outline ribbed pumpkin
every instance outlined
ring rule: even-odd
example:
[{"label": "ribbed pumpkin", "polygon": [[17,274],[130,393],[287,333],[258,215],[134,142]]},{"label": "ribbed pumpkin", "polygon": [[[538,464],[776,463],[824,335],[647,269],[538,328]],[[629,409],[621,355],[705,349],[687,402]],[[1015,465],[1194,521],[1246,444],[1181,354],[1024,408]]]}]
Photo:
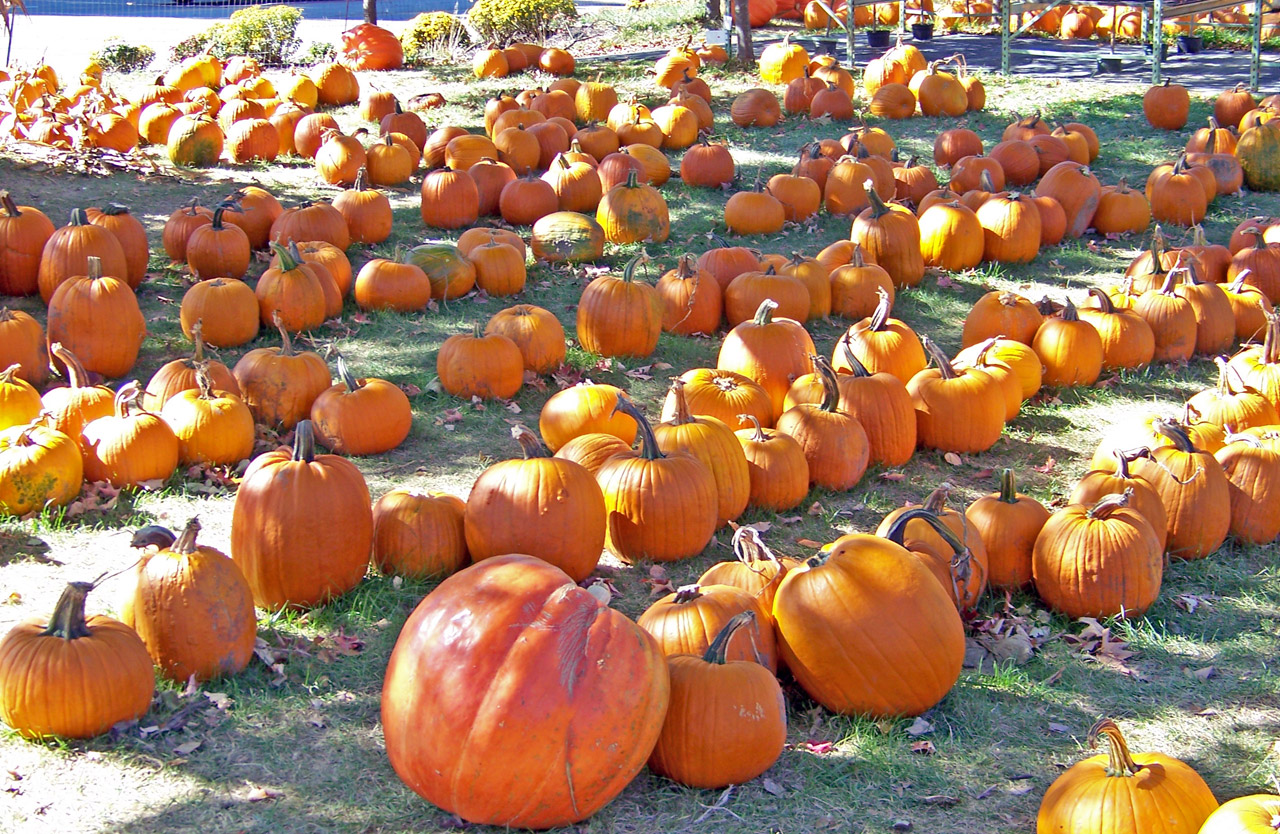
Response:
[{"label": "ribbed pumpkin", "polygon": [[920,215],[919,222],[922,254],[925,266],[936,267],[949,271],[962,271],[977,266],[983,258],[983,228],[974,212],[964,205],[954,202],[938,203],[932,205]]},{"label": "ribbed pumpkin", "polygon": [[1233,370],[1239,377],[1243,385],[1260,393],[1280,410],[1280,316],[1273,312],[1266,316],[1267,323],[1263,343],[1245,348],[1229,360]]},{"label": "ribbed pumpkin", "polygon": [[[928,362],[918,335],[905,322],[891,317],[892,299],[888,293],[880,291],[878,304],[873,314],[852,325],[840,339],[840,343],[871,373],[888,372],[907,384]],[[845,361],[845,352],[838,346],[833,358],[833,366],[840,372],[853,370]]]},{"label": "ribbed pumpkin", "polygon": [[53,224],[43,212],[33,207],[17,205],[8,191],[0,191],[0,295],[24,296],[37,293],[41,256],[45,245],[55,231]]},{"label": "ribbed pumpkin", "polygon": [[872,205],[857,216],[853,224],[850,239],[861,245],[867,257],[886,270],[897,287],[914,287],[923,279],[924,262],[921,250],[920,228],[916,217],[906,207],[896,204],[891,207],[883,202],[869,185],[866,193]]},{"label": "ribbed pumpkin", "polygon": [[138,632],[161,675],[174,682],[184,682],[194,675],[197,682],[239,673],[252,659],[256,628],[253,600],[242,572],[225,554],[211,547],[199,545],[196,538],[201,528],[197,518],[192,518],[171,546],[143,553],[136,570],[136,587],[126,600],[120,619]]},{"label": "ribbed pumpkin", "polygon": [[958,613],[941,585],[921,562],[902,547],[877,536],[852,534],[839,538],[828,551],[787,572],[774,598],[774,614],[782,660],[807,693],[826,707],[837,712],[875,717],[918,715],[942,699],[960,676],[964,650],[964,630]]},{"label": "ribbed pumpkin", "polygon": [[255,292],[258,299],[260,320],[263,325],[274,323],[278,317],[280,326],[292,332],[311,330],[321,325],[325,318],[325,294],[318,275],[302,258],[295,243],[291,242],[288,248],[274,241],[270,246],[279,260],[278,266],[268,268],[259,279]]},{"label": "ribbed pumpkin", "polygon": [[670,562],[700,553],[714,534],[719,500],[714,477],[709,469],[694,456],[679,452],[664,455],[660,450],[648,421],[629,399],[619,396],[615,408],[635,421],[641,437],[639,455],[635,457],[617,456],[607,460],[597,474],[605,499],[607,518],[606,549],[618,558],[628,561],[644,559]]},{"label": "ribbed pumpkin", "polygon": [[786,393],[795,378],[807,372],[810,366],[809,356],[816,352],[812,340],[801,323],[788,319],[773,320],[773,312],[778,305],[768,298],[760,304],[754,318],[736,326],[725,336],[717,360],[717,368],[738,372],[758,383],[768,392],[773,402],[775,419],[781,412]]},{"label": "ribbed pumpkin", "polygon": [[170,427],[159,416],[142,410],[139,404],[143,392],[135,380],[120,387],[115,396],[113,415],[98,418],[84,425],[81,436],[86,480],[107,481],[117,487],[137,486],[148,481],[165,481],[172,475],[179,462],[179,441]]},{"label": "ribbed pumpkin", "polygon": [[1188,421],[1202,421],[1223,427],[1225,431],[1239,432],[1249,428],[1280,424],[1280,413],[1265,396],[1241,383],[1239,375],[1223,357],[1216,357],[1215,361],[1219,369],[1217,385],[1193,395],[1187,402],[1186,413]]},{"label": "ribbed pumpkin", "polygon": [[257,607],[273,610],[285,606],[301,608],[322,604],[353,589],[364,576],[368,563],[373,529],[370,497],[363,477],[353,463],[334,455],[315,455],[313,425],[306,419],[297,424],[293,449],[281,448],[256,458],[246,472],[238,490],[232,514],[231,556],[244,572]]},{"label": "ribbed pumpkin", "polygon": [[650,770],[684,784],[701,788],[719,788],[748,781],[763,773],[776,762],[786,743],[786,703],[774,674],[751,661],[729,659],[728,646],[742,628],[756,628],[757,612],[745,611],[734,616],[719,630],[702,656],[682,655],[667,657],[671,683],[671,698],[663,728],[648,762]]},{"label": "ribbed pumpkin", "polygon": [[1103,343],[1098,331],[1089,323],[1081,320],[1069,297],[1059,315],[1046,317],[1036,332],[1032,346],[1045,368],[1043,384],[1060,386],[1093,385],[1100,375],[1104,359]]},{"label": "ribbed pumpkin", "polygon": [[141,345],[146,335],[146,325],[135,295],[122,278],[103,274],[101,261],[95,256],[89,256],[87,275],[74,277],[61,283],[50,299],[48,317],[48,338],[50,342],[60,342],[77,355],[83,367],[109,378],[122,377],[133,368]]},{"label": "ribbed pumpkin", "polygon": [[451,575],[468,564],[464,527],[465,503],[457,497],[446,493],[421,493],[406,489],[394,489],[381,497],[373,507],[373,561],[381,573],[412,578],[426,578]]},{"label": "ribbed pumpkin", "polygon": [[85,582],[69,582],[49,619],[27,620],[12,628],[0,642],[0,720],[26,737],[59,736],[69,738],[89,738],[109,731],[116,723],[138,719],[148,710],[154,691],[154,671],[145,645],[134,630],[114,619],[99,615],[84,617],[85,597],[95,586]]},{"label": "ribbed pumpkin", "polygon": [[321,392],[312,404],[310,415],[314,431],[320,443],[337,454],[364,455],[378,454],[398,447],[408,435],[412,420],[410,403],[404,392],[395,384],[379,378],[358,378],[350,370],[343,356],[339,354],[336,361],[339,382]]},{"label": "ribbed pumpkin", "polygon": [[589,471],[573,461],[554,457],[534,434],[521,425],[511,431],[523,451],[523,459],[502,461],[487,468],[477,479],[468,498],[464,519],[467,548],[473,563],[519,550],[558,567],[578,582],[593,573],[605,542],[605,501],[599,485]]},{"label": "ribbed pumpkin", "polygon": [[281,337],[281,348],[258,348],[243,355],[233,369],[243,399],[253,414],[255,421],[280,430],[292,429],[300,420],[307,418],[315,398],[331,385],[329,370],[323,358],[312,350],[295,354],[288,331],[279,323],[278,316],[275,325]]},{"label": "ribbed pumpkin", "polygon": [[187,264],[196,280],[205,280],[217,277],[242,278],[248,269],[252,254],[249,238],[245,231],[237,226],[223,222],[223,214],[228,211],[241,212],[239,208],[231,204],[222,203],[214,209],[211,223],[197,228],[189,236],[186,246]]},{"label": "ribbed pumpkin", "polygon": [[118,238],[108,229],[91,223],[85,210],[77,208],[72,210],[69,224],[53,232],[45,242],[40,257],[37,281],[41,297],[46,304],[50,302],[58,286],[72,277],[88,274],[89,258],[96,257],[101,261],[101,273],[127,283],[129,264]]},{"label": "ribbed pumpkin", "polygon": [[83,463],[78,440],[51,426],[47,416],[29,423],[0,430],[0,515],[19,517],[68,504],[78,496],[83,482]]},{"label": "ribbed pumpkin", "polygon": [[811,484],[834,490],[848,490],[858,483],[865,472],[870,458],[870,447],[867,434],[858,418],[840,409],[841,392],[834,372],[826,360],[815,355],[811,358],[822,385],[822,400],[817,403],[802,402],[786,410],[778,417],[777,430],[795,438],[805,452]]},{"label": "ribbed pumpkin", "polygon": [[628,262],[621,277],[602,275],[593,280],[583,292],[578,305],[576,317],[578,339],[585,350],[605,356],[649,356],[655,351],[662,330],[663,306],[661,298],[653,287],[635,279],[635,271],[643,256],[637,256]]},{"label": "ribbed pumpkin", "polygon": [[705,652],[725,624],[743,612],[750,612],[758,624],[737,635],[726,648],[729,659],[757,663],[776,674],[777,654],[775,638],[760,602],[753,593],[737,586],[709,584],[696,584],[684,586],[651,604],[637,619],[637,623],[653,636],[667,657]]},{"label": "ribbed pumpkin", "polygon": [[0,306],[0,366],[18,365],[16,376],[36,386],[42,385],[49,376],[49,363],[43,326],[34,318],[22,310],[11,310],[5,306]]},{"label": "ribbed pumpkin", "polygon": [[1280,152],[1280,125],[1274,119],[1245,130],[1241,135],[1235,150],[1235,154],[1243,170],[1245,182],[1252,191],[1280,191],[1280,171],[1275,164],[1276,155]]},{"label": "ribbed pumpkin", "polygon": [[1079,238],[1091,224],[1101,195],[1101,185],[1087,166],[1068,160],[1059,163],[1043,175],[1035,191],[1036,196],[1051,196],[1060,203],[1067,217],[1066,237]]},{"label": "ribbed pumpkin", "polygon": [[1201,826],[1218,805],[1213,793],[1198,774],[1183,762],[1161,753],[1131,754],[1119,729],[1111,719],[1102,719],[1091,728],[1088,735],[1089,747],[1096,747],[1100,739],[1107,743],[1108,752],[1077,763],[1056,779],[1046,792],[1038,811],[1036,834],[1056,832],[1116,831],[1148,832],[1152,834],[1178,834],[1201,831]]},{"label": "ribbed pumpkin", "polygon": [[622,439],[629,446],[635,441],[637,423],[617,410],[617,402],[624,392],[609,384],[583,383],[557,392],[545,402],[539,417],[539,432],[549,448],[557,451],[573,438],[587,433],[607,433]]},{"label": "ribbed pumpkin", "polygon": [[728,424],[715,417],[691,414],[685,394],[685,383],[677,377],[671,384],[669,394],[674,406],[672,415],[654,427],[654,434],[660,450],[665,453],[684,452],[701,460],[711,472],[715,481],[718,498],[717,513],[717,527],[737,518],[746,508],[750,492],[749,468],[741,447]]},{"label": "ribbed pumpkin", "polygon": [[331,244],[340,250],[346,250],[351,244],[350,231],[342,214],[329,203],[322,201],[302,203],[284,210],[273,223],[270,230],[270,239],[283,245],[293,242],[322,241]]},{"label": "ribbed pumpkin", "polygon": [[1233,799],[1226,802],[1211,814],[1200,829],[1199,834],[1265,834],[1276,829],[1276,819],[1280,812],[1280,797],[1264,794],[1254,794]]},{"label": "ribbed pumpkin", "polygon": [[[566,825],[587,818],[611,801],[639,772],[659,736],[670,692],[664,660],[654,641],[623,614],[608,607],[558,569],[524,555],[507,555],[479,563],[448,579],[416,608],[400,633],[384,678],[381,719],[391,766],[410,788],[447,811],[471,822],[540,829]],[[464,641],[447,639],[461,621],[474,623]],[[493,698],[498,691],[510,691],[511,697]],[[558,667],[557,674],[538,674]]]},{"label": "ribbed pumpkin", "polygon": [[1150,326],[1155,336],[1155,352],[1152,361],[1167,363],[1188,361],[1195,351],[1197,330],[1194,310],[1189,301],[1176,293],[1175,286],[1179,270],[1170,270],[1160,288],[1146,291],[1134,302],[1134,309]]},{"label": "ribbed pumpkin", "polygon": [[1231,524],[1229,532],[1236,539],[1247,544],[1263,545],[1274,542],[1280,533],[1280,451],[1270,447],[1256,436],[1245,434],[1228,435],[1226,445],[1215,453],[1215,457],[1221,465],[1228,480],[1231,505]]},{"label": "ribbed pumpkin", "polygon": [[960,342],[964,348],[997,336],[1003,337],[1030,345],[1043,320],[1043,316],[1032,302],[1016,293],[993,290],[983,295],[973,306],[965,319]]},{"label": "ribbed pumpkin", "polygon": [[604,230],[606,240],[614,244],[633,243],[649,240],[655,243],[664,243],[671,232],[667,204],[659,192],[651,186],[639,184],[636,175],[633,171],[625,182],[610,189],[602,198],[596,213],[596,220]]},{"label": "ribbed pumpkin", "polygon": [[1155,348],[1154,332],[1144,319],[1131,309],[1118,308],[1104,291],[1091,287],[1089,291],[1097,306],[1078,309],[1078,317],[1094,327],[1102,341],[1102,368],[1110,370],[1134,369],[1144,367],[1153,359]]},{"label": "ribbed pumpkin", "polygon": [[526,370],[539,375],[554,372],[565,361],[566,347],[564,331],[559,321],[550,311],[532,305],[522,304],[499,311],[490,319],[485,328],[485,334],[499,333],[514,342],[521,352]]},{"label": "ribbed pumpkin", "polygon": [[1231,518],[1230,488],[1222,467],[1211,452],[1198,449],[1185,429],[1171,421],[1158,420],[1153,423],[1154,430],[1173,445],[1153,449],[1149,459],[1139,459],[1133,463],[1132,471],[1150,482],[1159,494],[1166,510],[1168,521],[1167,549],[1171,558],[1192,560],[1207,557],[1219,548],[1228,534]]},{"label": "ribbed pumpkin", "polygon": [[1013,470],[1006,469],[1001,472],[1000,491],[975,500],[965,511],[965,517],[976,530],[986,549],[988,581],[992,587],[999,589],[1015,589],[1026,585],[1032,580],[1032,554],[1036,539],[1051,514],[1035,499],[1017,492]]},{"label": "ribbed pumpkin", "polygon": [[454,396],[466,398],[479,397],[484,399],[497,398],[506,399],[515,395],[523,384],[524,360],[519,348],[509,339],[499,334],[485,334],[477,323],[471,333],[451,335],[440,347],[436,364],[437,374],[443,389]]},{"label": "ribbed pumpkin", "polygon": [[145,229],[140,221],[130,213],[127,207],[113,203],[105,206],[101,209],[91,208],[86,210],[86,215],[92,224],[107,229],[117,238],[123,250],[127,267],[125,274],[121,275],[135,291],[145,277],[150,251]]},{"label": "ribbed pumpkin", "polygon": [[167,137],[167,151],[170,161],[175,165],[187,167],[208,167],[216,165],[222,154],[224,143],[223,131],[215,120],[203,112],[198,112],[193,114],[181,116],[173,122]]},{"label": "ribbed pumpkin", "polygon": [[1003,430],[1005,407],[996,382],[988,373],[975,368],[958,370],[926,336],[921,340],[925,350],[936,364],[937,368],[921,370],[906,384],[916,410],[918,443],[927,448],[964,453],[983,452],[995,444]]},{"label": "ribbed pumpkin", "polygon": [[[790,435],[764,428],[755,416],[741,415],[751,420],[753,427],[739,430],[735,433],[747,460],[750,486],[748,506],[781,512],[797,506],[809,492],[809,468],[803,447]],[[711,579],[705,573],[702,582],[725,582],[724,578],[718,575]],[[753,528],[742,527],[735,531],[735,543],[739,532]]]}]

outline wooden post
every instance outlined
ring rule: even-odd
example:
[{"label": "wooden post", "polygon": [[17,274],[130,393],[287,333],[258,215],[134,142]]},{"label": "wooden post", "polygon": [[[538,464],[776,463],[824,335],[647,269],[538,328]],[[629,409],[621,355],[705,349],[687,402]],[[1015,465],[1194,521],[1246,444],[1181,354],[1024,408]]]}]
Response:
[{"label": "wooden post", "polygon": [[751,36],[751,28],[749,12],[749,0],[733,0],[734,6],[734,22],[739,43],[736,55],[739,61],[747,63],[755,62]]},{"label": "wooden post", "polygon": [[709,22],[713,24],[718,24],[722,21],[721,0],[707,0],[707,13]]},{"label": "wooden post", "polygon": [[377,25],[377,8],[376,4],[377,0],[363,0],[363,4],[364,22],[370,24]]}]

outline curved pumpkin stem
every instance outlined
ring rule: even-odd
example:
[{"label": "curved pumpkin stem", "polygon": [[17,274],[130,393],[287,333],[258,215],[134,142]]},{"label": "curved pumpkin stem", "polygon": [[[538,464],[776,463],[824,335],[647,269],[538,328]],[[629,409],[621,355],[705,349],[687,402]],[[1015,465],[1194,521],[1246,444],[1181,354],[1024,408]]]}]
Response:
[{"label": "curved pumpkin stem", "polygon": [[1123,493],[1112,493],[1103,497],[1088,510],[1087,516],[1091,519],[1106,519],[1117,510],[1129,506],[1133,495],[1133,488],[1128,486]]},{"label": "curved pumpkin stem", "polygon": [[1072,322],[1079,321],[1078,311],[1071,299],[1067,296],[1063,308],[1060,312],[1060,318],[1064,321]]},{"label": "curved pumpkin stem", "polygon": [[701,585],[695,583],[687,585],[680,586],[676,591],[672,601],[675,604],[683,605],[702,597]]},{"label": "curved pumpkin stem", "polygon": [[953,598],[958,602],[964,599],[963,587],[967,587],[973,576],[973,566],[976,564],[968,547],[954,531],[943,522],[937,512],[926,507],[907,510],[897,517],[884,536],[900,546],[904,546],[906,526],[911,520],[921,520],[927,523],[944,541],[953,552],[949,567],[949,573],[951,578]]},{"label": "curved pumpkin stem", "polygon": [[729,643],[738,630],[755,622],[756,616],[753,611],[747,610],[740,613],[731,618],[713,639],[703,656],[704,662],[722,665],[727,662],[727,652]]},{"label": "curved pumpkin stem", "polygon": [[847,330],[838,343],[839,348],[842,352],[844,361],[850,366],[852,376],[859,378],[867,378],[873,375],[870,372],[854,353],[852,349],[851,336]]},{"label": "curved pumpkin stem", "polygon": [[536,433],[521,424],[512,426],[511,436],[520,444],[524,460],[552,457],[552,453],[543,443]]},{"label": "curved pumpkin stem", "polygon": [[937,366],[943,379],[949,380],[958,378],[959,376],[951,362],[938,346],[928,336],[922,336],[921,341],[923,348]]},{"label": "curved pumpkin stem", "polygon": [[1104,291],[1098,288],[1090,288],[1088,291],[1089,295],[1097,301],[1098,308],[1103,314],[1110,315],[1114,315],[1116,311],[1113,303],[1109,295]]},{"label": "curved pumpkin stem", "polygon": [[84,612],[86,596],[94,587],[93,583],[79,581],[68,583],[56,604],[47,626],[42,632],[40,636],[58,637],[68,641],[91,636],[91,632],[87,626]]},{"label": "curved pumpkin stem", "polygon": [[829,361],[824,357],[811,353],[810,359],[821,382],[823,393],[822,399],[819,404],[819,409],[825,412],[832,413],[837,412],[840,396],[839,388],[836,375]]},{"label": "curved pumpkin stem", "polygon": [[864,189],[871,204],[871,219],[876,220],[893,211],[882,199],[875,190],[873,181],[869,179],[864,182]]},{"label": "curved pumpkin stem", "polygon": [[640,444],[639,457],[649,461],[665,458],[658,445],[650,423],[632,400],[625,396],[619,395],[612,413],[622,412],[637,422],[641,440]]},{"label": "curved pumpkin stem", "polygon": [[358,390],[364,386],[350,369],[342,353],[336,354],[336,369],[340,377],[350,393]]},{"label": "curved pumpkin stem", "polygon": [[315,442],[313,426],[311,420],[302,420],[296,425],[294,443],[292,449],[291,460],[311,463],[315,457]]},{"label": "curved pumpkin stem", "polygon": [[1130,471],[1130,467],[1133,461],[1143,458],[1150,460],[1152,457],[1150,448],[1144,446],[1135,449],[1125,450],[1116,448],[1112,450],[1112,455],[1116,458],[1117,464],[1116,475],[1127,481],[1133,477]]},{"label": "curved pumpkin stem", "polygon": [[5,216],[10,217],[19,217],[22,213],[8,190],[0,190],[0,209],[2,209]]},{"label": "curved pumpkin stem", "polygon": [[892,310],[892,302],[886,290],[882,287],[877,287],[877,292],[878,300],[877,305],[870,320],[870,330],[876,332],[883,332],[890,318]]},{"label": "curved pumpkin stem", "polygon": [[1200,451],[1195,446],[1193,441],[1186,429],[1174,421],[1165,419],[1158,419],[1153,422],[1152,427],[1157,434],[1169,440],[1175,449],[1190,454]]},{"label": "curved pumpkin stem", "polygon": [[753,318],[753,324],[759,326],[763,326],[771,323],[773,311],[779,306],[777,302],[771,299],[767,298],[762,300]]},{"label": "curved pumpkin stem", "polygon": [[1145,767],[1134,761],[1124,738],[1115,722],[1110,719],[1101,719],[1090,728],[1088,735],[1088,742],[1091,748],[1097,747],[1100,738],[1104,738],[1108,745],[1108,764],[1106,770],[1107,776],[1118,777],[1132,777]]},{"label": "curved pumpkin stem", "polygon": [[669,391],[674,400],[675,414],[669,422],[670,425],[683,425],[695,422],[696,418],[690,412],[685,391],[685,382],[677,377],[672,380]]}]

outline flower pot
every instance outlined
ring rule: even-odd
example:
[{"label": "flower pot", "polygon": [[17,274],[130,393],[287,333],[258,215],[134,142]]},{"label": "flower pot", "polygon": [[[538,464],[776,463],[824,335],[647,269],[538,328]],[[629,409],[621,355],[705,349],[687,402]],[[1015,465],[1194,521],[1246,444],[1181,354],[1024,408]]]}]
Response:
[{"label": "flower pot", "polygon": [[912,23],[911,28],[912,36],[914,40],[932,40],[934,32],[934,23]]},{"label": "flower pot", "polygon": [[1099,57],[1097,60],[1097,73],[1118,73],[1122,71],[1123,67],[1123,61],[1120,57]]},{"label": "flower pot", "polygon": [[[1162,41],[1160,44],[1160,57],[1162,61],[1168,57],[1168,44]],[[1152,44],[1148,43],[1143,46],[1144,55],[1153,55],[1153,51]]]},{"label": "flower pot", "polygon": [[868,46],[879,48],[886,48],[890,46],[892,37],[891,31],[887,30],[868,30],[866,34]]},{"label": "flower pot", "polygon": [[1200,53],[1203,49],[1203,40],[1201,36],[1195,35],[1177,35],[1177,52],[1181,54],[1195,54]]}]

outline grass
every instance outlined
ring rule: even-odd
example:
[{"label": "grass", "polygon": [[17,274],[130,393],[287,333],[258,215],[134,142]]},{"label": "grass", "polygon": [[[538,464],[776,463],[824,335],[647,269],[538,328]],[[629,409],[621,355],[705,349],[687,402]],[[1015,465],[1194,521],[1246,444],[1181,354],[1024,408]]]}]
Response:
[{"label": "grass", "polygon": [[[1228,546],[1208,560],[1170,565],[1159,601],[1140,621],[1106,623],[1136,654],[1122,664],[1094,662],[1058,638],[1083,627],[1055,616],[1041,624],[1032,595],[1013,594],[1007,612],[1047,628],[1047,639],[1027,664],[990,663],[966,669],[955,689],[925,717],[934,729],[915,738],[910,720],[876,722],[828,714],[788,683],[790,747],[766,777],[724,792],[685,789],[645,773],[598,816],[573,828],[580,832],[890,831],[906,820],[918,831],[1031,831],[1040,796],[1062,768],[1081,758],[1086,728],[1103,713],[1120,719],[1135,749],[1161,749],[1193,763],[1221,799],[1270,789],[1280,763],[1270,744],[1280,731],[1280,685],[1267,660],[1277,654],[1280,588],[1271,549]],[[279,671],[256,659],[243,674],[191,693],[167,684],[141,724],[89,742],[33,744],[9,735],[0,739],[7,807],[0,828],[18,831],[449,831],[465,827],[404,789],[386,762],[378,719],[382,673],[402,622],[432,584],[371,576],[348,596],[312,612],[261,615],[263,650],[284,661]],[[891,481],[874,469],[849,493],[812,492],[787,524],[768,513],[748,512],[743,522],[772,521],[764,539],[780,553],[802,557],[814,551],[800,540],[828,541],[846,531],[873,529],[883,514],[948,479],[964,502],[995,488],[993,472],[1012,465],[1024,490],[1052,506],[1061,505],[1105,427],[1128,413],[1170,411],[1213,379],[1212,363],[1198,358],[1187,366],[1124,374],[1113,387],[1059,391],[1028,404],[992,450],[951,465],[938,453],[921,452]],[[416,315],[344,313],[342,325],[312,334],[318,346],[335,341],[358,371],[416,387],[411,437],[393,453],[357,461],[376,497],[396,485],[464,493],[486,464],[516,451],[507,434],[510,419],[532,424],[553,388],[525,387],[509,406],[464,404],[432,388],[439,342],[513,302],[536,303],[558,314],[572,337],[576,299],[589,279],[586,269],[533,266],[526,291],[514,299],[471,297]],[[109,511],[1,522],[0,626],[47,612],[63,582],[129,566],[128,529],[149,522],[175,527],[199,512],[206,542],[227,549],[232,499],[178,476],[158,491],[125,496]],[[1173,158],[1186,136],[1152,130],[1139,116],[1141,87],[987,76],[990,110],[954,120],[920,118],[886,125],[904,151],[931,158],[932,137],[943,128],[965,123],[992,145],[1015,111],[1089,122],[1102,136],[1101,179],[1143,182],[1152,165]],[[124,202],[141,214],[156,242],[164,218],[193,195],[214,201],[240,183],[256,179],[288,201],[334,194],[316,181],[309,165],[250,166],[156,177],[88,177],[56,172],[6,153],[0,162],[10,192],[61,220],[73,206]],[[940,286],[934,275],[900,297],[895,314],[954,352],[966,309],[988,288],[1010,288],[1035,298],[1111,283],[1143,240],[1070,241],[1022,267],[984,266]],[[744,163],[743,181],[789,169],[801,142],[844,134],[846,127],[789,119],[773,130],[738,130],[724,116],[734,94],[758,82],[740,72],[710,70],[720,134]],[[594,380],[619,384],[655,415],[670,379],[687,368],[713,364],[720,340],[662,336],[655,358],[609,363],[571,348],[571,364]],[[651,280],[685,251],[703,252],[723,228],[724,193],[685,188],[676,177],[662,189],[672,209],[672,240],[654,247]],[[405,94],[439,88],[450,102],[429,120],[475,127],[483,100],[519,81],[473,81],[456,68],[439,67],[427,72],[368,76],[373,85]],[[142,380],[186,347],[174,315],[185,279],[156,257],[141,297],[150,333],[135,373]],[[415,186],[391,194],[397,222],[391,241],[350,251],[356,263],[426,240],[457,237],[421,227]],[[648,4],[634,15],[634,36],[679,40],[696,23],[697,4]],[[848,233],[849,220],[821,216],[813,231],[794,226],[771,238],[732,240],[768,251],[812,251]],[[1218,200],[1205,224],[1210,240],[1223,240],[1240,218],[1280,214],[1274,195],[1247,194]],[[645,570],[607,561],[598,570],[622,592],[615,607],[635,617],[651,602]],[[651,104],[661,101],[641,74],[648,64],[621,62],[587,67]],[[691,582],[710,564],[729,555],[724,531],[700,556],[665,567],[674,585]],[[93,611],[116,610],[128,575],[109,581],[89,603]],[[812,323],[817,348],[828,354],[848,322]],[[1006,614],[1003,596],[984,600],[978,622]],[[610,249],[603,263],[618,269],[636,246]],[[218,357],[231,366],[244,350],[274,342],[267,336]],[[354,655],[338,651],[337,632],[364,642]],[[1212,103],[1194,101],[1190,125],[1203,123]],[[633,372],[657,359],[673,367],[646,374]],[[355,107],[336,113],[345,127],[356,126]],[[5,302],[40,313],[38,303],[25,299]],[[933,754],[911,752],[922,739],[933,743]],[[127,77],[118,86],[141,88],[147,79]]]}]

